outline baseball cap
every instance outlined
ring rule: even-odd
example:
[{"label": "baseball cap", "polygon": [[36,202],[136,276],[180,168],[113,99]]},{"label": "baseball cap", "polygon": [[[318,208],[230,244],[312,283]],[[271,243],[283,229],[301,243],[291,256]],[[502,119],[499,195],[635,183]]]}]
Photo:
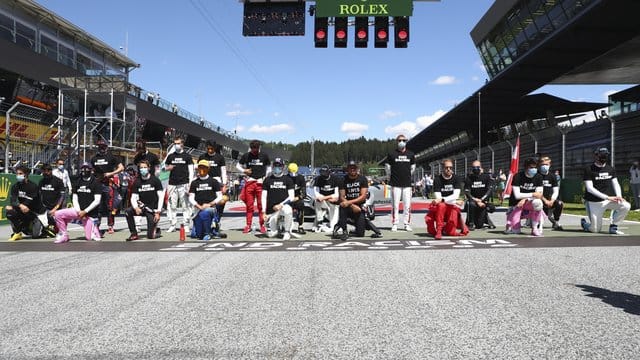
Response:
[{"label": "baseball cap", "polygon": [[609,150],[605,147],[599,147],[594,150],[594,154],[610,154]]},{"label": "baseball cap", "polygon": [[298,165],[297,164],[292,162],[292,163],[289,164],[288,167],[289,172],[293,173],[297,173],[298,169]]},{"label": "baseball cap", "polygon": [[203,166],[208,168],[209,167],[209,163],[208,161],[203,159],[204,160],[199,160],[197,164],[197,166]]},{"label": "baseball cap", "polygon": [[85,168],[93,169],[93,168],[92,164],[88,162],[84,162],[80,167],[80,169]]},{"label": "baseball cap", "polygon": [[276,158],[275,158],[273,162],[273,166],[284,166],[284,160],[283,162],[282,158],[278,157]]},{"label": "baseball cap", "polygon": [[347,165],[347,167],[357,167],[358,165],[356,161],[354,160],[350,160]]}]

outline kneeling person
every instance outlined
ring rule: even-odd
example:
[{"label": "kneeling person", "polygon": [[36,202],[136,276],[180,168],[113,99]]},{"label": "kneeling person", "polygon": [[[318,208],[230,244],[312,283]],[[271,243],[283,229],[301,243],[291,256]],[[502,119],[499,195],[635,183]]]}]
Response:
[{"label": "kneeling person", "polygon": [[[218,181],[209,175],[209,162],[206,160],[199,160],[197,168],[197,178],[191,182],[189,190],[189,201],[198,211],[193,221],[193,228],[191,234],[192,237],[207,241],[214,237],[220,236],[217,226],[218,214],[216,207],[223,199],[221,185]],[[216,220],[216,229],[212,229],[212,223]]]},{"label": "kneeling person", "polygon": [[42,174],[43,176],[39,184],[39,189],[46,216],[41,216],[39,217],[43,227],[42,232],[43,235],[53,237],[57,234],[57,230],[55,227],[55,214],[62,206],[66,197],[65,188],[62,180],[53,175],[52,166],[48,164],[44,164],[42,168]]},{"label": "kneeling person", "polygon": [[[366,223],[365,218],[365,214],[362,207],[365,203],[368,190],[368,182],[366,178],[359,174],[357,162],[353,161],[349,161],[347,168],[347,173],[340,185],[339,221],[337,226],[343,230],[339,240],[348,240],[347,221],[350,217],[353,221],[355,226],[355,235],[358,237],[363,237],[365,232]],[[334,238],[337,237],[336,229],[334,229]]]},{"label": "kneeling person", "polygon": [[150,167],[150,163],[146,160],[139,161],[139,176],[133,184],[131,196],[131,207],[125,210],[125,214],[127,222],[131,235],[125,240],[130,241],[139,239],[135,221],[135,216],[145,216],[147,220],[147,239],[156,239],[158,229],[157,225],[159,221],[163,203],[164,193],[162,185],[159,179],[153,175]]},{"label": "kneeling person", "polygon": [[13,233],[9,241],[21,240],[23,232],[27,232],[31,228],[33,223],[39,221],[36,216],[44,212],[43,210],[37,185],[28,179],[29,169],[23,166],[19,166],[16,170],[16,176],[17,182],[10,187],[10,204],[6,208],[6,214],[7,218],[11,223]]},{"label": "kneeling person", "polygon": [[[276,158],[272,165],[272,174],[264,181],[261,199],[263,212],[262,216],[265,222],[268,222],[269,228],[267,235],[274,238],[278,233],[280,223],[284,229],[283,240],[289,240],[291,236],[298,237],[300,236],[291,232],[293,221],[293,210],[290,203],[294,200],[294,181],[288,176],[284,176],[284,163],[281,158]],[[281,217],[283,222],[278,222]]]},{"label": "kneeling person", "polygon": [[[442,164],[443,166],[443,173],[434,178],[434,185],[433,190],[435,199],[430,205],[425,219],[428,233],[434,236],[437,240],[442,239],[442,235],[455,236],[464,236],[468,234],[469,230],[462,219],[461,210],[464,202],[459,200],[462,184],[462,179],[454,174],[453,160],[449,159],[445,159]],[[460,233],[456,231],[460,227]]]},{"label": "kneeling person", "polygon": [[555,175],[550,172],[551,160],[548,156],[543,156],[539,161],[539,172],[543,180],[543,198],[541,199],[543,203],[543,210],[551,222],[553,230],[563,230],[562,226],[558,223],[564,206],[562,201],[558,199],[559,193],[559,185]]}]

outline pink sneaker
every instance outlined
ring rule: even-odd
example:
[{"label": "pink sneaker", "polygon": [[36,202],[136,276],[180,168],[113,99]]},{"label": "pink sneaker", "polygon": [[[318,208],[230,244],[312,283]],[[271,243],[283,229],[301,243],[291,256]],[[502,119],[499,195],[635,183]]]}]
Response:
[{"label": "pink sneaker", "polygon": [[57,234],[56,236],[56,240],[53,242],[56,244],[64,243],[69,241],[69,238],[67,234]]},{"label": "pink sneaker", "polygon": [[534,236],[542,236],[542,231],[538,230],[539,229],[534,229],[533,231],[532,229],[531,235]]}]

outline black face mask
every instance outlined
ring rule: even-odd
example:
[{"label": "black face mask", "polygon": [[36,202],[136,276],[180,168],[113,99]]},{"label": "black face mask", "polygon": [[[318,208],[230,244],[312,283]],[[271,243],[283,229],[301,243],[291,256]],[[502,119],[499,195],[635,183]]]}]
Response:
[{"label": "black face mask", "polygon": [[91,176],[91,170],[88,170],[84,169],[86,170],[81,170],[80,173],[83,178],[87,178]]},{"label": "black face mask", "polygon": [[606,155],[599,155],[597,158],[599,162],[604,164],[605,163],[607,162],[608,158],[608,156]]},{"label": "black face mask", "polygon": [[472,173],[475,175],[479,175],[481,171],[481,169],[479,168],[472,168]]}]

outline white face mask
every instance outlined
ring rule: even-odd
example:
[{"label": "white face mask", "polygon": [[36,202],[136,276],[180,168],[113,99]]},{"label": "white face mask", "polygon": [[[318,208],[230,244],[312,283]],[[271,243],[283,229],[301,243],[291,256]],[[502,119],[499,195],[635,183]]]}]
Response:
[{"label": "white face mask", "polygon": [[403,150],[405,147],[406,149],[406,140],[404,141],[399,141],[398,144],[398,149]]},{"label": "white face mask", "polygon": [[57,166],[58,170],[63,171],[65,169],[64,165],[59,165]]},{"label": "white face mask", "polygon": [[177,152],[181,152],[182,150],[182,145],[180,144],[175,144],[175,151]]}]

